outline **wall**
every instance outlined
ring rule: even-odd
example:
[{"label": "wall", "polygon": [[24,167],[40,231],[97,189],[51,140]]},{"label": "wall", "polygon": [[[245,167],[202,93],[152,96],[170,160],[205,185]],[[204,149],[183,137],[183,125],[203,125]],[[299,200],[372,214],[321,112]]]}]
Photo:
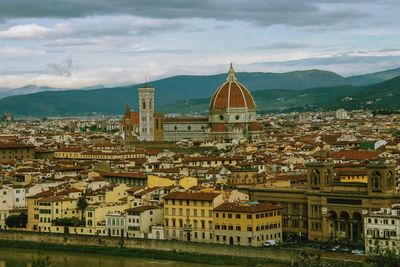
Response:
[{"label": "wall", "polygon": [[[190,242],[160,240],[138,239],[124,239],[123,244],[124,248],[153,250],[158,251],[173,251],[211,255],[231,256],[256,258],[271,259],[288,262],[299,260],[299,251],[292,250],[281,248],[261,248],[237,246],[225,245],[209,244]],[[111,237],[100,237],[80,235],[68,235],[31,232],[15,231],[0,231],[0,240],[23,241],[29,241],[38,242],[46,244],[77,245],[85,246],[116,247],[121,247],[121,238]]]}]

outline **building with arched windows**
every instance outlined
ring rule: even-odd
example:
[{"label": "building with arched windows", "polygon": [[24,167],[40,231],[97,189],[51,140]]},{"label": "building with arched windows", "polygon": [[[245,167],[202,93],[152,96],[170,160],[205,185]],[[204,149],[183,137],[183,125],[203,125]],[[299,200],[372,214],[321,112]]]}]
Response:
[{"label": "building with arched windows", "polygon": [[254,99],[249,91],[244,85],[239,82],[231,64],[226,80],[215,91],[211,98],[209,105],[209,112],[208,116],[200,117],[165,117],[161,114],[157,115],[154,112],[154,99],[155,89],[150,87],[139,88],[139,113],[126,110],[123,122],[123,129],[126,140],[151,141],[178,141],[184,139],[188,139],[197,141],[216,140],[221,142],[226,141],[245,139],[254,140],[259,138],[264,131],[263,125],[257,121],[256,114],[256,105]]},{"label": "building with arched windows", "polygon": [[388,208],[395,204],[400,202],[400,194],[396,188],[396,176],[395,165],[382,161],[370,162],[366,165],[367,181],[345,182],[335,178],[336,172],[333,161],[329,161],[306,163],[308,174],[307,186],[279,188],[274,187],[266,188],[246,186],[241,186],[239,190],[249,194],[251,200],[262,203],[279,204],[282,208],[284,241],[291,238],[307,238],[316,241],[363,242],[365,234],[364,216],[382,208]]}]

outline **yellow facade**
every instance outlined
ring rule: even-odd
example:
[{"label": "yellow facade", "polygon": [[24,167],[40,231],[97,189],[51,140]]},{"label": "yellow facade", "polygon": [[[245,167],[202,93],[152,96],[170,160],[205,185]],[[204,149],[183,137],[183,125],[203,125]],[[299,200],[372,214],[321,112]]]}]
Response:
[{"label": "yellow facade", "polygon": [[177,181],[172,179],[153,175],[149,175],[148,178],[148,186],[149,188],[158,187],[166,187],[174,185],[178,185],[184,188],[184,189],[188,189],[194,186],[197,186],[198,184],[197,178],[193,177],[183,177]]},{"label": "yellow facade", "polygon": [[164,217],[165,239],[171,239],[212,243],[214,238],[213,231],[213,209],[217,206],[223,203],[223,197],[221,193],[205,193],[201,192],[197,193],[181,192],[175,192],[168,195],[164,198]]},{"label": "yellow facade", "polygon": [[126,191],[130,188],[128,185],[124,184],[119,184],[119,185],[115,187],[110,191],[106,192],[105,197],[105,202],[109,203],[112,202],[118,202],[123,198],[127,197],[127,193]]},{"label": "yellow facade", "polygon": [[348,175],[340,176],[340,182],[360,183],[364,183],[367,184],[368,182],[368,175],[364,174],[366,175]]},{"label": "yellow facade", "polygon": [[99,203],[101,204],[96,204],[90,205],[86,208],[85,213],[86,226],[89,227],[94,227],[105,226],[105,216],[107,213],[116,212],[121,212],[129,208],[129,205],[125,203]]},{"label": "yellow facade", "polygon": [[223,165],[236,166],[239,162],[243,160],[242,158],[228,158],[224,157],[218,158],[212,157],[214,158],[208,157],[196,157],[188,159],[187,160],[187,164],[192,167],[198,166],[199,167],[213,167],[211,168],[219,167]]},{"label": "yellow facade", "polygon": [[282,213],[280,207],[262,203],[245,203],[231,202],[229,203],[225,203],[214,209],[213,216],[215,227],[215,243],[236,245],[259,246],[263,245],[268,240],[275,240],[276,243],[282,243]]},{"label": "yellow facade", "polygon": [[147,179],[148,186],[149,188],[158,187],[167,187],[173,185],[177,184],[176,183],[175,181],[168,178],[166,178],[158,176],[153,175],[149,175]]},{"label": "yellow facade", "polygon": [[194,187],[198,185],[198,181],[197,178],[193,177],[184,177],[179,180],[179,186],[183,187],[184,189],[188,189],[192,187]]},{"label": "yellow facade", "polygon": [[30,197],[26,198],[27,206],[27,214],[28,220],[26,228],[28,230],[36,230],[38,229],[39,215],[39,211],[36,198],[28,198]]},{"label": "yellow facade", "polygon": [[77,208],[77,200],[72,198],[52,197],[48,197],[47,198],[37,199],[38,216],[39,214],[38,222],[38,230],[40,231],[45,230],[52,225],[52,221],[56,219],[65,218],[70,218],[75,217],[80,218],[80,214]]}]

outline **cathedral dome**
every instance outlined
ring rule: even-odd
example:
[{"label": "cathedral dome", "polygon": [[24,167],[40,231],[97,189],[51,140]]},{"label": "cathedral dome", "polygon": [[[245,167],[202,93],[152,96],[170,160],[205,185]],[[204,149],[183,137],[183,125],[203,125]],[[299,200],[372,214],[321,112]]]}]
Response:
[{"label": "cathedral dome", "polygon": [[216,90],[211,99],[209,107],[210,111],[215,110],[221,110],[233,108],[246,108],[251,110],[255,110],[255,103],[253,98],[248,89],[244,87],[241,83],[237,81],[234,70],[231,64],[226,81]]}]

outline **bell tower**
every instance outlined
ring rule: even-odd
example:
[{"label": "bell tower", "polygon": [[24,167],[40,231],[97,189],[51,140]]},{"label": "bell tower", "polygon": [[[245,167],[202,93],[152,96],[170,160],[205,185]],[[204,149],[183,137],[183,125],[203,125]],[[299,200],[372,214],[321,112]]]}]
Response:
[{"label": "bell tower", "polygon": [[140,141],[154,141],[154,99],[155,89],[146,85],[143,87],[138,89],[139,95],[139,109],[140,131]]}]

